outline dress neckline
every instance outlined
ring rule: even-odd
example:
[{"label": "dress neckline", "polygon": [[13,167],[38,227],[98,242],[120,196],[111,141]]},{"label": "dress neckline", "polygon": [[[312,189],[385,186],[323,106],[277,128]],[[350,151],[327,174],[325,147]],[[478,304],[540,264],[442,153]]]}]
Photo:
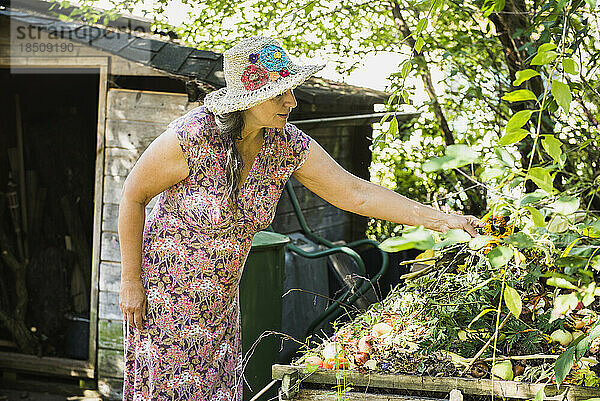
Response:
[{"label": "dress neckline", "polygon": [[239,191],[238,201],[244,197],[240,195],[244,195],[249,184],[249,181],[253,180],[254,176],[259,165],[261,160],[263,159],[265,150],[270,139],[273,133],[274,128],[265,128],[263,136],[263,142],[260,148],[253,161],[247,177],[241,185]]}]

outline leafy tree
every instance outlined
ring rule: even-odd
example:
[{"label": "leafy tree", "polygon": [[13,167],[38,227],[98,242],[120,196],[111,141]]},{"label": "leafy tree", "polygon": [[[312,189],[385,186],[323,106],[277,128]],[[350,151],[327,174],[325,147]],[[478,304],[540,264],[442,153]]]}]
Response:
[{"label": "leafy tree", "polygon": [[[555,71],[565,76],[563,81],[573,92],[574,103],[568,114],[554,115],[558,103],[553,99],[555,91],[550,92],[540,121],[540,133],[547,135],[560,135],[570,154],[554,183],[559,190],[576,186],[585,193],[585,204],[600,210],[600,199],[596,193],[598,156],[597,140],[599,111],[598,82],[598,16],[591,11],[595,8],[594,0],[556,1],[492,0],[463,2],[446,0],[407,1],[387,0],[332,0],[274,1],[260,0],[238,2],[212,0],[198,3],[183,1],[182,5],[190,8],[189,19],[177,27],[168,27],[165,11],[170,1],[158,1],[147,14],[155,19],[156,27],[173,29],[185,41],[205,49],[224,50],[243,37],[259,33],[280,37],[285,46],[298,56],[320,55],[324,51],[338,63],[340,71],[345,72],[355,69],[366,54],[385,50],[405,54],[406,60],[392,76],[389,110],[397,110],[410,101],[417,88],[408,76],[420,77],[420,85],[427,94],[430,101],[415,105],[421,114],[413,129],[420,145],[420,151],[406,154],[399,146],[396,160],[385,158],[391,168],[430,156],[439,155],[446,146],[458,143],[468,144],[483,152],[481,160],[467,168],[424,173],[418,165],[413,170],[426,181],[429,199],[444,199],[452,208],[479,215],[486,209],[490,189],[472,180],[486,170],[482,167],[493,158],[493,142],[498,139],[511,115],[534,104],[532,99],[507,103],[500,97],[518,88],[529,90],[539,99],[548,88],[549,64],[536,66],[541,74],[516,85],[517,74],[528,66],[540,45],[546,43],[563,43],[582,67],[578,74],[567,74],[562,67]],[[515,165],[524,167],[549,161],[548,155],[541,154],[535,136],[528,135],[515,145],[519,152]],[[91,18],[112,18],[119,11],[131,12],[140,1],[114,1],[114,9]],[[374,140],[387,144],[398,138],[398,131],[393,128]],[[434,82],[435,71],[445,72],[442,82]],[[536,188],[529,180],[525,185],[528,192]],[[535,116],[525,128],[536,128]],[[82,3],[88,7],[94,1],[88,0]]]}]

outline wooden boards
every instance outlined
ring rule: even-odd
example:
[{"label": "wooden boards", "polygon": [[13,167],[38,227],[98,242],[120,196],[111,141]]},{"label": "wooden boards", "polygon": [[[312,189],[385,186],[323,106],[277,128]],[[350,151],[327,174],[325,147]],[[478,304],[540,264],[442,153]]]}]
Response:
[{"label": "wooden boards", "polygon": [[[354,387],[363,387],[369,389],[369,394],[384,390],[405,390],[447,394],[454,389],[460,390],[463,394],[470,395],[489,396],[493,394],[502,398],[521,399],[534,399],[539,390],[545,387],[545,400],[554,399],[559,400],[564,398],[571,401],[581,401],[600,396],[600,391],[595,387],[571,386],[564,385],[558,391],[556,386],[509,381],[482,379],[474,379],[451,377],[435,377],[400,375],[387,375],[375,373],[363,374],[352,371],[344,372],[345,381]],[[297,371],[301,382],[317,384],[337,385],[341,381],[336,376],[336,371],[320,369],[312,373],[307,373],[304,368],[285,365],[272,365],[272,379],[282,379],[284,375],[292,371]]]},{"label": "wooden boards", "polygon": [[41,373],[53,376],[69,376],[83,378],[94,378],[94,368],[86,361],[81,361],[72,359],[48,357],[38,357],[34,355],[30,355],[19,353],[0,352],[0,369],[6,369],[24,372]]},{"label": "wooden boards", "polygon": [[372,401],[441,401],[440,399],[402,395],[395,395],[391,394],[387,395],[383,394],[376,394],[353,391],[343,392],[330,391],[307,389],[301,389],[293,399],[295,401],[337,401],[342,399],[346,401],[363,401],[367,400]]}]

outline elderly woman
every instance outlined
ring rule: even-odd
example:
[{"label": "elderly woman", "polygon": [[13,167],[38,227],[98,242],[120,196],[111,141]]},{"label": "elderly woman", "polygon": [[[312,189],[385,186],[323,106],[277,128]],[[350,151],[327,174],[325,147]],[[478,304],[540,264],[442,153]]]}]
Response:
[{"label": "elderly woman", "polygon": [[[394,192],[354,176],[340,167],[316,141],[287,121],[297,103],[292,90],[324,66],[296,66],[276,41],[266,37],[250,37],[224,53],[224,70],[227,87],[208,94],[204,106],[196,108],[170,123],[167,130],[156,138],[140,158],[125,181],[120,205],[118,226],[121,249],[122,269],[119,304],[124,317],[124,400],[241,400],[243,386],[238,288],[243,267],[255,233],[267,227],[274,217],[277,202],[287,180],[292,175],[313,192],[341,209],[402,224],[420,225],[440,231],[459,227],[474,235],[475,217],[446,214],[408,199]],[[152,198],[159,194],[158,203],[145,219],[145,207]]]}]

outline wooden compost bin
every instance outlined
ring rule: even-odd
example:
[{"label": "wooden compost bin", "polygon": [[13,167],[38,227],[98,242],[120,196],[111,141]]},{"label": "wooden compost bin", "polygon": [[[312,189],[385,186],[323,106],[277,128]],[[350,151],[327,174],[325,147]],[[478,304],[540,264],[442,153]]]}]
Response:
[{"label": "wooden compost bin", "polygon": [[544,400],[564,401],[583,401],[600,396],[600,388],[564,385],[559,389],[554,385],[536,384],[512,381],[450,377],[436,377],[372,373],[364,374],[353,371],[342,371],[344,379],[333,370],[319,369],[311,373],[305,371],[305,368],[285,365],[272,365],[272,379],[282,380],[279,395],[279,400],[310,401],[337,401],[340,390],[335,387],[345,381],[346,386],[351,387],[350,391],[342,393],[346,401],[371,400],[382,401],[448,399],[458,401],[464,396],[492,397],[492,393],[501,399],[524,400],[534,399],[539,390],[546,386]]}]

